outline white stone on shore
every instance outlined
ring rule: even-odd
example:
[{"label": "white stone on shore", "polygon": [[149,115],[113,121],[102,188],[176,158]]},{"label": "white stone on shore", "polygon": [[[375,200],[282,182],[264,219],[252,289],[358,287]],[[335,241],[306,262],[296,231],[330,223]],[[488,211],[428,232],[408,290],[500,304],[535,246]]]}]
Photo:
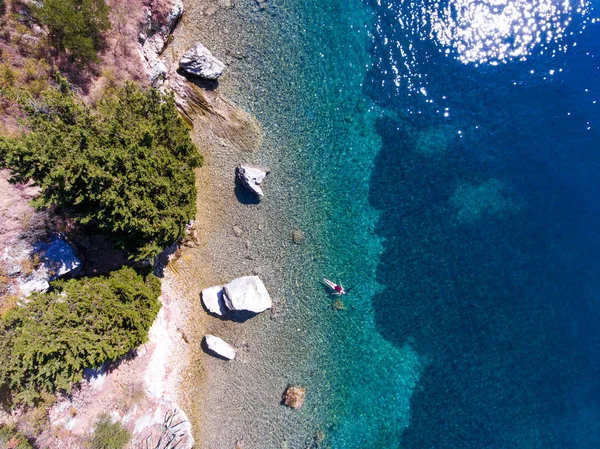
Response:
[{"label": "white stone on shore", "polygon": [[212,313],[216,315],[222,316],[226,313],[227,309],[224,303],[223,294],[223,286],[221,285],[206,288],[202,290],[202,301],[207,310]]},{"label": "white stone on shore", "polygon": [[272,307],[272,300],[265,286],[258,276],[244,276],[233,280],[224,286],[224,292],[223,297],[226,307],[233,311],[247,311],[259,313]]},{"label": "white stone on shore", "polygon": [[207,334],[204,338],[207,348],[211,351],[227,359],[232,360],[236,358],[236,352],[234,348],[226,342],[218,337],[211,335]]},{"label": "white stone on shore", "polygon": [[225,64],[213,56],[211,52],[198,41],[195,45],[186,51],[179,61],[179,67],[189,74],[211,80],[216,80],[221,76],[225,68]]},{"label": "white stone on shore", "polygon": [[237,173],[238,177],[244,186],[256,194],[260,197],[265,196],[261,186],[262,182],[270,171],[269,169],[246,164],[240,164],[237,169]]}]

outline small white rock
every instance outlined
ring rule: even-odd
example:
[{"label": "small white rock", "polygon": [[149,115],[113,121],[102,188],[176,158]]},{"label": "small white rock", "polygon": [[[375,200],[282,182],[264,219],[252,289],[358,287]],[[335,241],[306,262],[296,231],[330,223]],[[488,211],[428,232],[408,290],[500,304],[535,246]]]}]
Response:
[{"label": "small white rock", "polygon": [[233,347],[223,340],[215,336],[211,335],[205,335],[204,339],[207,346],[209,350],[227,359],[231,360],[235,359],[236,355],[236,351]]},{"label": "small white rock", "polygon": [[261,186],[262,182],[270,171],[268,168],[263,168],[251,165],[245,164],[240,164],[237,169],[237,173],[238,177],[243,185],[250,190],[256,194],[260,197],[265,196]]}]

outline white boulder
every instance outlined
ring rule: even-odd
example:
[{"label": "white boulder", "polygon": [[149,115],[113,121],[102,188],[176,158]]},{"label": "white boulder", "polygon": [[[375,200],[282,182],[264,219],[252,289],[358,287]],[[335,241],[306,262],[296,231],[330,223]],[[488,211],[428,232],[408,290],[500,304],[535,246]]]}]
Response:
[{"label": "white boulder", "polygon": [[258,276],[244,276],[233,280],[224,286],[224,290],[223,299],[227,308],[233,311],[249,311],[255,313],[259,313],[272,307],[272,300],[265,286]]},{"label": "white boulder", "polygon": [[236,355],[236,351],[233,347],[223,340],[215,336],[209,334],[204,336],[205,343],[208,349],[213,352],[227,359],[231,360],[235,359]]},{"label": "white boulder", "polygon": [[179,62],[179,67],[189,74],[211,80],[216,80],[221,76],[225,68],[225,64],[213,56],[209,50],[200,43],[197,43],[185,52]]},{"label": "white boulder", "polygon": [[225,314],[227,310],[224,303],[223,296],[223,286],[219,285],[217,286],[209,287],[202,290],[202,301],[207,310],[213,314],[221,316]]},{"label": "white boulder", "polygon": [[269,169],[246,164],[240,164],[237,169],[237,175],[242,184],[247,188],[256,194],[260,197],[265,196],[261,186],[262,182],[270,171]]}]

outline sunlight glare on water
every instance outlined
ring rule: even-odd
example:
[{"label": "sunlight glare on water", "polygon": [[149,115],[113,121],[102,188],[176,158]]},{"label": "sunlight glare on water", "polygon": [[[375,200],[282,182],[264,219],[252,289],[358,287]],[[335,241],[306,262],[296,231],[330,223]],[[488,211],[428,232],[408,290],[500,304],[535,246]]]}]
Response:
[{"label": "sunlight glare on water", "polygon": [[537,47],[544,47],[548,44],[561,42],[572,20],[573,6],[579,14],[585,13],[586,7],[584,0],[580,0],[579,4],[573,5],[567,0],[492,0],[486,1],[456,0],[443,6],[436,4],[430,9],[431,31],[431,38],[444,47],[454,49],[459,60],[464,63],[485,63],[496,64],[517,58],[524,59]]},{"label": "sunlight glare on water", "polygon": [[[575,45],[572,38],[584,30],[588,22],[594,23],[589,0],[433,0],[429,1],[401,0],[375,0],[377,18],[372,34],[375,52],[378,56],[375,64],[382,75],[381,87],[393,82],[397,92],[421,94],[425,97],[424,90],[428,84],[428,65],[440,60],[435,55],[451,58],[467,65],[497,65],[515,61],[524,61],[532,54],[546,54],[552,57],[559,52],[565,52]],[[426,101],[432,103],[434,98]]]}]

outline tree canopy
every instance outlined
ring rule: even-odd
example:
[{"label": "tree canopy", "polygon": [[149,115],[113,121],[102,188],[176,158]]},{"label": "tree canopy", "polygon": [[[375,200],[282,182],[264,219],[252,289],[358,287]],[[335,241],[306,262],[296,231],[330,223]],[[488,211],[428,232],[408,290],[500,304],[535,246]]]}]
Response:
[{"label": "tree canopy", "polygon": [[112,273],[109,277],[87,278],[80,280],[59,281],[54,284],[55,290],[50,293],[33,294],[25,306],[12,309],[0,322],[0,388],[11,392],[11,403],[34,404],[41,399],[41,393],[61,390],[70,391],[73,384],[82,379],[84,368],[97,368],[107,361],[113,361],[123,356],[146,341],[148,331],[159,310],[160,281],[151,274],[144,278],[128,266]]},{"label": "tree canopy", "polygon": [[202,159],[191,140],[188,127],[178,114],[173,97],[162,94],[156,89],[143,90],[130,83],[115,91],[107,91],[95,107],[88,106],[73,94],[64,80],[59,78],[61,88],[48,90],[39,101],[29,98],[22,101],[27,117],[28,133],[18,139],[0,139],[0,160],[15,173],[16,179],[23,181],[31,179],[41,187],[42,193],[36,206],[61,206],[76,222],[92,225],[116,238],[118,245],[128,251],[131,259],[140,260],[151,258],[184,235],[185,225],[195,216],[196,208],[195,168],[201,165]]},{"label": "tree canopy", "polygon": [[34,8],[34,16],[41,22],[48,27],[50,38],[59,51],[67,51],[72,59],[81,63],[86,63],[98,60],[97,53],[102,44],[102,33],[110,29],[109,13],[110,9],[103,0],[44,0],[40,5]]}]

